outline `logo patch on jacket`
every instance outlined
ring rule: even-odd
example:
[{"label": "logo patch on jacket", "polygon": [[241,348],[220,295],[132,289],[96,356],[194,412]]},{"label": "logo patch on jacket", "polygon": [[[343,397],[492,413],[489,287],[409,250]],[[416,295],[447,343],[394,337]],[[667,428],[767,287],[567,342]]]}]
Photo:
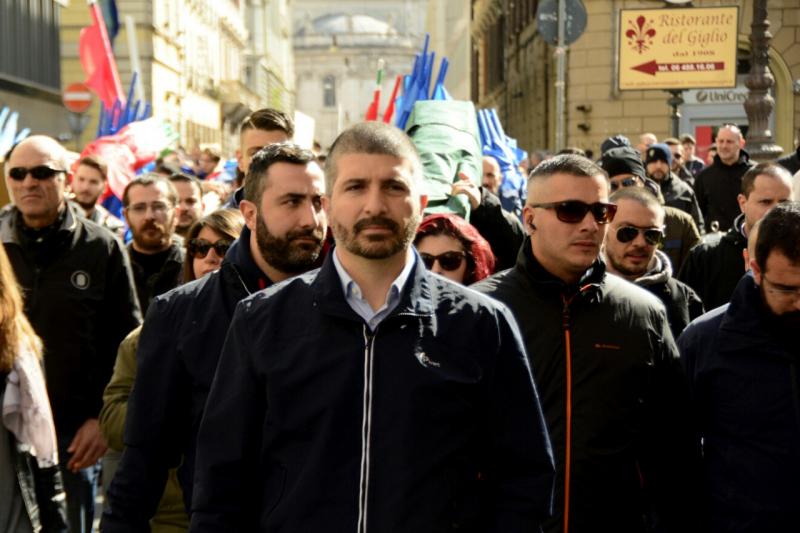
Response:
[{"label": "logo patch on jacket", "polygon": [[80,290],[84,290],[88,288],[90,284],[90,276],[87,272],[80,270],[73,272],[70,279],[72,284],[75,288]]},{"label": "logo patch on jacket", "polygon": [[415,355],[420,364],[424,367],[429,368],[435,367],[437,368],[441,366],[439,362],[434,361],[429,358],[424,351],[415,351]]},{"label": "logo patch on jacket", "polygon": [[619,345],[607,343],[595,343],[593,347],[597,349],[614,350],[620,350],[622,347]]}]

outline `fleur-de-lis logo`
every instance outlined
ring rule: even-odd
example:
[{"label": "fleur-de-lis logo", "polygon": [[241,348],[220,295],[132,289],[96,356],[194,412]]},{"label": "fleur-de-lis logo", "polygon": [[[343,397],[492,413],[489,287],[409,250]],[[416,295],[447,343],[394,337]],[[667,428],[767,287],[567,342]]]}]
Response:
[{"label": "fleur-de-lis logo", "polygon": [[647,50],[653,45],[653,38],[656,34],[655,30],[652,26],[653,20],[648,21],[642,14],[634,20],[627,20],[630,27],[625,34],[632,49],[636,50],[639,54],[643,54]]}]

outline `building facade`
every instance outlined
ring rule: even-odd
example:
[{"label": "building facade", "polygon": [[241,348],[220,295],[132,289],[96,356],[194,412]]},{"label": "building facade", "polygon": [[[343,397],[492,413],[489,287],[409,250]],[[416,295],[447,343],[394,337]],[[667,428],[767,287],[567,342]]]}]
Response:
[{"label": "building facade", "polygon": [[380,114],[384,112],[397,75],[410,73],[415,54],[419,52],[423,43],[426,2],[420,0],[359,2],[339,1],[333,9],[330,3],[313,0],[300,0],[294,3],[294,46],[297,95],[296,108],[315,119],[315,136],[324,148],[328,148],[342,129],[363,119],[373,96],[379,59],[384,59],[384,73]]},{"label": "building facade", "polygon": [[[497,107],[509,136],[516,137],[524,149],[554,148],[556,126],[554,85],[556,80],[554,48],[545,43],[536,28],[537,0],[472,0],[473,67],[472,97],[482,107]],[[652,132],[660,139],[670,134],[669,94],[664,91],[620,91],[617,86],[617,50],[619,11],[624,8],[666,9],[667,2],[643,2],[630,0],[582,0],[588,14],[585,32],[568,48],[567,61],[565,118],[566,124],[566,145],[597,151],[602,140],[611,135],[623,134],[635,141],[642,132]],[[769,54],[769,65],[776,82],[772,92],[776,103],[772,121],[774,140],[787,151],[793,151],[795,134],[800,126],[800,8],[796,0],[769,0],[768,17],[773,38]],[[702,128],[730,122],[747,127],[747,118],[742,103],[748,92],[743,82],[750,68],[750,36],[753,11],[753,0],[721,4],[739,5],[737,87],[732,89],[705,89],[684,91],[680,131],[693,133]],[[720,6],[717,0],[695,0],[694,7]]]},{"label": "building facade", "polygon": [[[290,112],[293,103],[292,66],[288,28],[280,20],[288,21],[289,0],[272,1],[258,0],[117,0],[121,29],[114,43],[114,50],[123,87],[127,92],[132,76],[131,52],[125,19],[132,16],[136,38],[144,100],[152,105],[153,116],[169,121],[175,126],[185,147],[190,150],[205,145],[216,145],[228,156],[238,147],[238,127],[242,119],[251,111],[270,104]],[[80,29],[90,24],[89,12],[84,2],[73,2],[65,10],[61,27],[62,63],[66,81],[82,81],[84,77],[78,57],[78,38]],[[92,119],[83,138],[85,142],[93,138],[100,105],[96,102],[89,113]]]}]

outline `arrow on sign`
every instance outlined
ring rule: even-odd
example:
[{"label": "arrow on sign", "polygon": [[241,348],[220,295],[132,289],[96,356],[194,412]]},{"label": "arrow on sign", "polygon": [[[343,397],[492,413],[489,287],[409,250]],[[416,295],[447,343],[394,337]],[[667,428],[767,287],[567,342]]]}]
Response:
[{"label": "arrow on sign", "polygon": [[704,72],[724,70],[724,62],[697,62],[675,63],[658,63],[654,60],[634,66],[630,69],[654,76],[658,73],[662,73],[673,72],[677,73],[684,72]]}]

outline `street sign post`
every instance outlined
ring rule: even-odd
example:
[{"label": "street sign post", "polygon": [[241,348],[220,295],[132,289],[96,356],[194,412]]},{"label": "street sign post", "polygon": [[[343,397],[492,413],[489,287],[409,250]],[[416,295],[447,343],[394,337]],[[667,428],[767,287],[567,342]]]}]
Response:
[{"label": "street sign post", "polygon": [[92,101],[92,94],[89,87],[82,83],[73,83],[66,87],[63,93],[62,100],[66,108],[73,113],[84,113],[90,108]]},{"label": "street sign post", "polygon": [[620,90],[644,90],[651,89],[674,90],[700,88],[727,88],[736,86],[736,63],[738,20],[738,6],[705,8],[625,9],[620,11],[618,51],[619,57],[619,76],[618,81]]},{"label": "street sign post", "polygon": [[587,11],[581,0],[542,0],[539,4],[536,12],[537,28],[538,32],[547,43],[553,46],[559,46],[558,40],[559,34],[559,9],[563,7],[565,11],[564,22],[564,47],[573,44],[584,32],[587,22]]}]

